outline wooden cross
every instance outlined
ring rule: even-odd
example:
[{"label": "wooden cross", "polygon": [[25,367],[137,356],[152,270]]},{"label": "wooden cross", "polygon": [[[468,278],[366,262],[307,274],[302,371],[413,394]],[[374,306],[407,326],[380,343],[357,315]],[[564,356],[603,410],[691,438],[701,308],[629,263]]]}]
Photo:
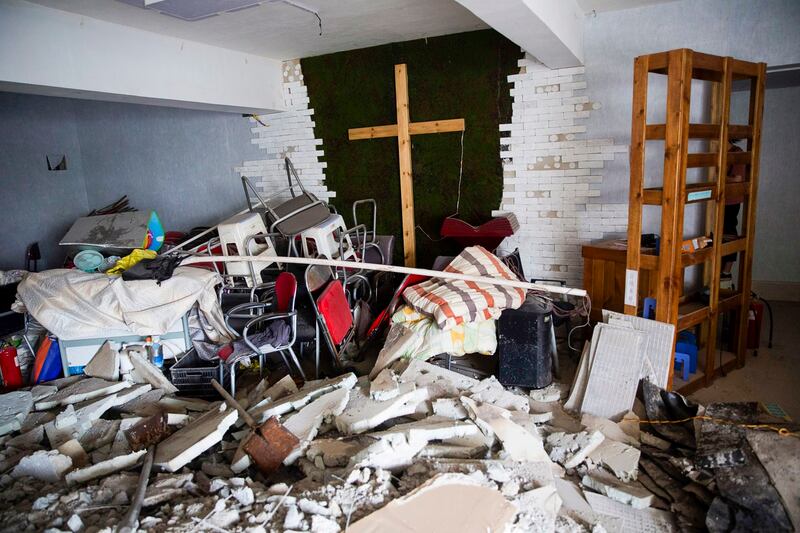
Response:
[{"label": "wooden cross", "polygon": [[407,68],[406,64],[397,64],[395,68],[396,105],[397,123],[389,125],[348,129],[349,140],[357,140],[390,137],[398,137],[403,233],[404,254],[405,266],[414,267],[416,260],[413,186],[410,135],[465,131],[465,122],[463,118],[411,123],[409,115]]}]

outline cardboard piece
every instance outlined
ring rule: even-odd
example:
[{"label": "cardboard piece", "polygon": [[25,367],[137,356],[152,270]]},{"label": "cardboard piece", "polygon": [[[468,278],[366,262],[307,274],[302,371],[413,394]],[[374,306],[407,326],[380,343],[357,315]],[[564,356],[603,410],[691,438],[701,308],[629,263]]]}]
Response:
[{"label": "cardboard piece", "polygon": [[506,500],[498,490],[482,486],[468,476],[459,474],[439,474],[404,497],[394,499],[386,506],[349,526],[348,533],[421,533],[431,531],[439,533],[484,533],[488,531],[504,531],[513,520],[517,512],[516,506]]}]

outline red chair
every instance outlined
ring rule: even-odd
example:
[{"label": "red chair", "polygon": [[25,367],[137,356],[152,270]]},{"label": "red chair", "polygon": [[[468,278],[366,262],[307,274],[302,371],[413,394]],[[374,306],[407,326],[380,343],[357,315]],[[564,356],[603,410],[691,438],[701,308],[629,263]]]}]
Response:
[{"label": "red chair", "polygon": [[[227,324],[235,330],[231,323],[231,319],[247,319],[240,333],[244,341],[252,351],[254,355],[258,355],[260,366],[263,372],[265,356],[271,353],[279,352],[290,373],[292,369],[287,356],[287,352],[304,380],[306,376],[292,347],[295,343],[297,330],[297,314],[295,306],[297,287],[297,281],[294,275],[288,272],[281,272],[275,281],[273,297],[270,302],[256,302],[244,303],[231,308],[225,316]],[[253,332],[263,328],[267,323],[276,320],[283,320],[288,322],[291,332],[290,339],[286,342],[274,347],[259,348],[254,345],[251,339]],[[235,362],[231,367],[231,390],[235,392]]]},{"label": "red chair", "polygon": [[[305,276],[306,286],[315,312],[317,316],[317,322],[324,338],[337,366],[342,362],[342,355],[355,335],[355,329],[352,311],[349,305],[342,280],[338,279],[331,268],[324,266],[310,265],[306,270]],[[317,354],[317,372],[319,367],[319,359]]]}]

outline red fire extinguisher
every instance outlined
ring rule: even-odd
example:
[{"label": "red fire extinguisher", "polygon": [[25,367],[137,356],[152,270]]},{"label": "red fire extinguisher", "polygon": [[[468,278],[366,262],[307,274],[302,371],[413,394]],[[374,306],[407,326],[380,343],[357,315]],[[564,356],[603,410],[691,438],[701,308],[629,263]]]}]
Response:
[{"label": "red fire extinguisher", "polygon": [[16,348],[10,344],[4,344],[0,349],[0,370],[5,388],[9,390],[15,390],[23,386],[23,382],[18,360]]},{"label": "red fire extinguisher", "polygon": [[761,332],[764,310],[764,304],[760,301],[751,299],[748,311],[747,345],[747,349],[751,349],[758,350],[760,343]]}]

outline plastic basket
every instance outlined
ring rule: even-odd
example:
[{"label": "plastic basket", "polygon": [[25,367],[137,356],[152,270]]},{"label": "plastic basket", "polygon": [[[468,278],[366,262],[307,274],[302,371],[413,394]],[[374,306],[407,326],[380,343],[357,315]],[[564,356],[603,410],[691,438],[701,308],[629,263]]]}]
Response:
[{"label": "plastic basket", "polygon": [[222,384],[226,384],[230,374],[228,366],[217,361],[209,361],[201,359],[193,347],[177,362],[170,369],[171,380],[181,394],[202,398],[219,397],[216,391],[211,385],[211,380],[215,379]]}]

